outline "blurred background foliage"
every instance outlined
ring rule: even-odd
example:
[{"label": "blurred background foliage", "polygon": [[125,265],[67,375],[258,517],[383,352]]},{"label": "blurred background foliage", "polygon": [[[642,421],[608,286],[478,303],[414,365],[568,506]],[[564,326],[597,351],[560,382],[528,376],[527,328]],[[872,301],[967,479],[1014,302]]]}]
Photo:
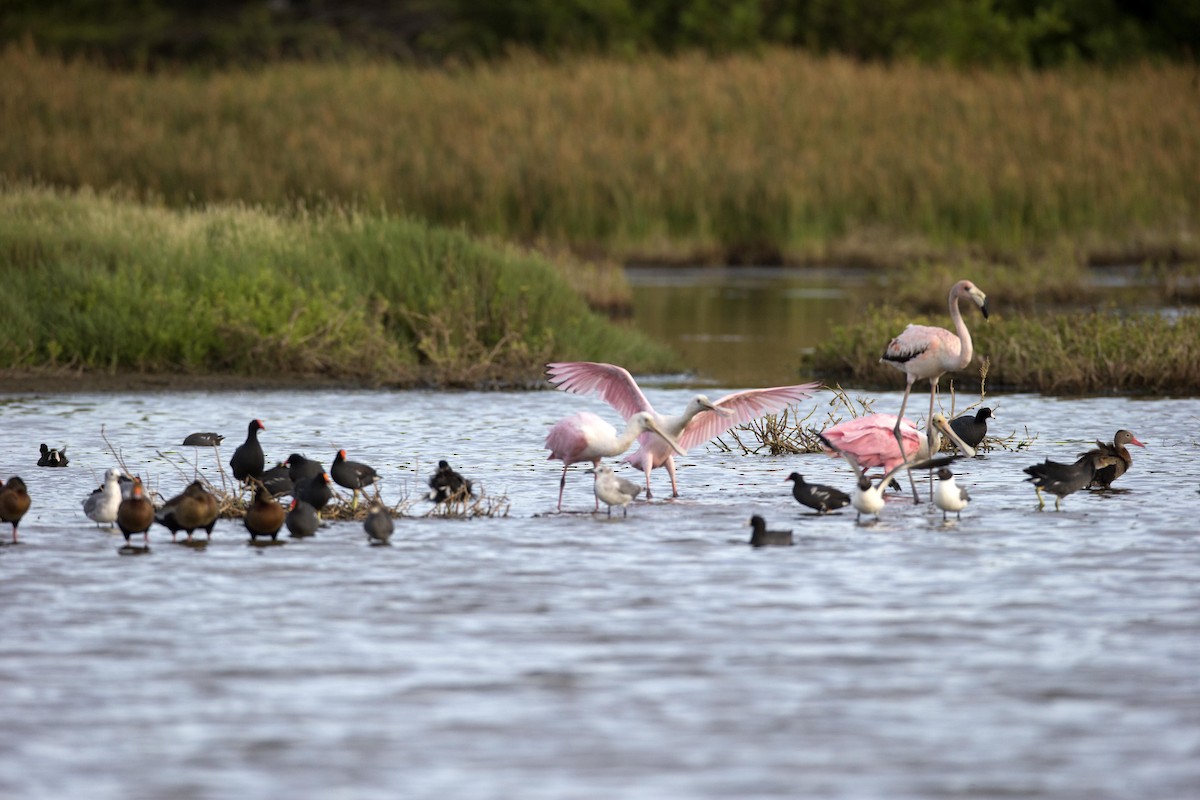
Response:
[{"label": "blurred background foliage", "polygon": [[249,66],[283,58],[326,59],[386,57],[417,64],[477,63],[525,50],[549,58],[583,54],[630,57],[648,53],[705,52],[722,55],[778,45],[881,61],[908,58],[960,66],[1018,66],[1042,68],[1083,62],[1112,66],[1148,58],[1193,60],[1200,42],[1200,3],[1190,0],[195,0],[1,0],[0,43],[31,40],[40,50],[68,57],[85,56],[119,68],[144,68]]}]

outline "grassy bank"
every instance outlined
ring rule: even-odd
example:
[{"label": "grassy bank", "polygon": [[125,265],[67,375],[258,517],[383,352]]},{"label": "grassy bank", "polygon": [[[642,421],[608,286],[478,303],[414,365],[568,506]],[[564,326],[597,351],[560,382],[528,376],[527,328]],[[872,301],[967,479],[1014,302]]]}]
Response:
[{"label": "grassy bank", "polygon": [[[952,376],[959,391],[979,392],[981,367],[986,358],[986,388],[993,391],[1002,389],[1059,394],[1137,393],[1144,394],[1200,394],[1200,315],[1167,316],[1155,313],[1118,314],[1112,310],[1074,311],[1040,315],[1017,316],[994,313],[988,322],[965,308],[977,356],[970,367]],[[931,316],[900,312],[893,308],[879,309],[860,324],[838,328],[808,356],[803,369],[824,380],[869,387],[903,389],[904,377],[898,370],[878,362],[886,344],[910,322],[948,327],[946,312]],[[914,391],[928,392],[928,384],[923,382]],[[950,381],[942,379],[943,390]]]},{"label": "grassy bank", "polygon": [[276,213],[235,204],[183,211],[127,202],[108,196],[7,186],[0,193],[0,369],[69,367],[109,373],[156,372],[255,376],[306,375],[384,385],[471,385],[536,381],[546,360],[556,358],[609,358],[650,370],[677,368],[673,356],[636,333],[614,325],[594,313],[547,259],[408,220],[341,211]]},{"label": "grassy bank", "polygon": [[988,254],[1028,253],[1069,241],[1082,258],[1195,253],[1200,221],[1200,113],[1194,67],[1144,66],[1117,71],[971,72],[905,63],[874,65],[773,50],[759,56],[650,58],[636,62],[583,60],[557,66],[529,60],[459,71],[424,71],[389,65],[274,65],[255,71],[212,74],[118,74],[9,47],[0,57],[1,174],[74,187],[119,185],[174,206],[233,200],[282,206],[298,200],[377,207],[510,240],[606,253],[618,258],[735,261],[825,260],[889,263],[953,249]]}]

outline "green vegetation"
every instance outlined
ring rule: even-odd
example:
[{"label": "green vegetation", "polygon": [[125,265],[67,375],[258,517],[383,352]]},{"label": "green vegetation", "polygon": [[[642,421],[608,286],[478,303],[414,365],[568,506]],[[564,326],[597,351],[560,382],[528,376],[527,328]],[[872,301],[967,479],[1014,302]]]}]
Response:
[{"label": "green vegetation", "polygon": [[385,65],[279,64],[254,71],[211,74],[120,74],[11,47],[0,56],[1,175],[96,190],[117,186],[173,206],[234,201],[285,207],[297,202],[402,210],[406,215],[510,241],[634,259],[892,264],[948,251],[1009,258],[1070,244],[1082,259],[1116,253],[1175,252],[1195,256],[1200,226],[1200,112],[1193,68],[1144,65],[1119,71],[971,72],[906,63],[887,66],[773,50],[758,56],[649,58],[636,62],[581,60],[558,66],[522,58],[496,66],[446,72]]},{"label": "green vegetation", "polygon": [[1200,11],[1192,1],[1170,0],[1139,4],[1109,0],[603,0],[419,0],[415,2],[292,0],[196,0],[186,3],[151,0],[7,0],[0,21],[0,42],[29,35],[40,45],[71,54],[86,53],[120,65],[207,64],[216,65],[257,63],[282,57],[331,58],[363,53],[422,62],[499,58],[517,48],[545,55],[678,53],[693,50],[715,53],[745,52],[780,45],[870,59],[916,58],[962,65],[1009,64],[1044,66],[1085,61],[1113,64],[1155,55],[1191,57],[1200,49]]},{"label": "green vegetation", "polygon": [[676,368],[674,357],[635,332],[619,328],[593,313],[546,258],[479,242],[461,232],[440,230],[412,220],[343,210],[269,212],[237,204],[182,211],[85,192],[70,194],[36,188],[5,186],[0,197],[0,369],[65,366],[87,370],[208,374],[314,376],[384,385],[470,385],[538,379],[546,359],[608,357],[644,371]]}]

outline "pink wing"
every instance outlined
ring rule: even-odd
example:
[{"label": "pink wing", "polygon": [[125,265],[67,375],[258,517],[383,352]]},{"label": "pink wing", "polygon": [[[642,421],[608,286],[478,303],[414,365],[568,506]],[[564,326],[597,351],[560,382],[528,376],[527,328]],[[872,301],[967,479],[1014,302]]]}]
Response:
[{"label": "pink wing", "polygon": [[638,386],[630,373],[624,368],[611,364],[591,362],[559,362],[546,364],[547,379],[560,390],[582,395],[595,392],[627,420],[637,413],[644,411],[655,413],[653,408]]},{"label": "pink wing", "polygon": [[919,357],[931,350],[940,359],[956,359],[961,351],[961,341],[955,333],[941,327],[909,324],[902,333],[892,339],[885,350],[883,360],[902,363]]},{"label": "pink wing", "polygon": [[707,410],[695,415],[678,438],[679,445],[685,450],[710,441],[734,427],[766,414],[780,411],[789,404],[807,399],[822,387],[822,383],[815,382],[799,385],[747,390],[727,395],[714,402],[717,407],[734,411],[732,415],[726,416]]},{"label": "pink wing", "polygon": [[[846,452],[853,454],[862,468],[866,469],[899,461],[893,430],[897,415],[877,413],[848,420],[826,429],[823,433],[830,441]],[[901,425],[901,436],[904,442],[906,452],[916,452],[919,447],[920,435],[915,425],[906,418]],[[825,453],[838,458],[837,453],[827,449]]]}]

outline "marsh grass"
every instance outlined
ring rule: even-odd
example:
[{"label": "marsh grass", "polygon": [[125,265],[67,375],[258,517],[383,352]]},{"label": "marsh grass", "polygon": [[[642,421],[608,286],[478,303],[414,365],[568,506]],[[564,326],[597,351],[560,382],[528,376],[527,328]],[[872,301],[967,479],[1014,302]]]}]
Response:
[{"label": "marsh grass", "polygon": [[869,64],[780,50],[716,59],[698,55],[630,61],[584,59],[551,65],[529,57],[461,70],[421,70],[385,64],[313,65],[292,63],[206,75],[113,73],[81,62],[64,63],[19,46],[0,53],[1,174],[67,186],[122,187],[173,206],[232,201],[286,206],[297,201],[394,209],[428,221],[517,241],[608,253],[622,260],[803,261],[894,263],[960,248],[975,255],[1027,252],[1068,240],[1088,254],[1141,256],[1142,251],[1195,253],[1200,207],[1200,99],[1192,66],[1146,65],[1117,70],[967,71],[909,63]]},{"label": "marsh grass", "polygon": [[239,204],[178,211],[87,191],[72,194],[12,185],[0,189],[0,368],[69,367],[90,371],[257,375],[316,375],[371,384],[465,386],[536,381],[545,362],[554,358],[607,358],[654,370],[677,366],[665,349],[593,312],[547,258],[407,219],[335,209],[271,212]]}]

